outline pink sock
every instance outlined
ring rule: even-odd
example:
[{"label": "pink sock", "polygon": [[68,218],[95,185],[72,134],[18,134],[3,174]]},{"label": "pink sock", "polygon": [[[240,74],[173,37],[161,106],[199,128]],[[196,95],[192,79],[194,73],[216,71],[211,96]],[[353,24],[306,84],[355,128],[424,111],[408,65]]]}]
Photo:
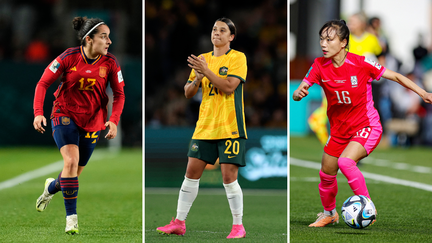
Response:
[{"label": "pink sock", "polygon": [[342,173],[344,174],[348,181],[348,183],[355,195],[363,195],[369,198],[370,198],[368,191],[363,174],[361,172],[358,168],[355,161],[351,159],[347,158],[339,158],[338,161],[338,165]]},{"label": "pink sock", "polygon": [[320,170],[319,174],[320,176],[321,183],[319,185],[319,191],[322,204],[325,210],[330,211],[336,208],[336,196],[338,191],[338,187],[336,177],[336,175],[330,175],[326,174]]}]

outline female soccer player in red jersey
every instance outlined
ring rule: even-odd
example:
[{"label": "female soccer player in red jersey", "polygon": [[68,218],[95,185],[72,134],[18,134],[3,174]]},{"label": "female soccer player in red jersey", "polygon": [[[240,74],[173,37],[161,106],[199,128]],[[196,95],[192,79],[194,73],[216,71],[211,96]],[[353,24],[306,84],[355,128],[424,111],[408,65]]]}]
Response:
[{"label": "female soccer player in red jersey", "polygon": [[188,153],[188,163],[185,176],[179,195],[176,219],[166,226],[157,228],[158,233],[184,235],[186,231],[185,221],[188,213],[198,193],[199,180],[207,164],[213,164],[219,158],[224,186],[233,218],[233,224],[231,232],[226,238],[244,238],[246,233],[242,223],[243,207],[243,196],[241,188],[237,180],[238,168],[246,165],[245,160],[246,127],[244,120],[243,85],[246,79],[247,65],[244,53],[231,49],[229,44],[235,39],[236,31],[234,23],[229,19],[221,18],[215,21],[211,35],[211,40],[213,44],[213,51],[203,54],[198,57],[192,55],[187,59],[192,70],[184,89],[186,98],[194,97],[200,86],[202,90],[202,101],[200,106],[199,117],[192,139]]},{"label": "female soccer player in red jersey", "polygon": [[415,92],[427,103],[432,103],[432,94],[427,92],[402,75],[387,69],[379,64],[364,57],[348,52],[349,38],[349,30],[344,20],[333,20],[324,24],[319,33],[323,57],[316,58],[312,66],[299,86],[293,93],[293,100],[298,101],[308,95],[308,89],[314,84],[320,85],[324,91],[328,102],[327,114],[330,125],[330,136],[324,148],[321,165],[319,191],[324,212],[318,214],[318,219],[309,227],[322,227],[328,224],[338,222],[339,217],[335,209],[336,205],[336,196],[338,189],[336,177],[339,168],[345,176],[355,195],[363,195],[370,198],[363,175],[356,165],[359,160],[369,155],[376,147],[381,139],[382,129],[378,113],[373,104],[371,85],[372,80],[378,80],[382,77],[392,80]]},{"label": "female soccer player in red jersey", "polygon": [[[76,206],[79,185],[78,180],[94,149],[99,138],[100,131],[107,127],[109,130],[105,138],[112,139],[117,136],[117,126],[123,109],[125,98],[123,89],[124,83],[120,66],[116,59],[108,50],[112,42],[109,37],[110,29],[101,19],[81,17],[75,17],[72,22],[74,28],[77,32],[81,46],[69,48],[54,60],[45,70],[36,87],[34,101],[34,129],[41,133],[45,133],[46,119],[43,114],[43,105],[46,92],[49,86],[61,75],[61,82],[56,92],[51,115],[52,134],[64,160],[64,167],[57,179],[51,178],[46,179],[43,194],[36,200],[36,209],[41,212],[45,209],[56,192],[62,190],[66,211],[66,234],[78,234],[78,224]],[[106,90],[108,83],[112,89],[114,98],[112,112],[109,121],[107,121],[107,105],[109,100]]]}]

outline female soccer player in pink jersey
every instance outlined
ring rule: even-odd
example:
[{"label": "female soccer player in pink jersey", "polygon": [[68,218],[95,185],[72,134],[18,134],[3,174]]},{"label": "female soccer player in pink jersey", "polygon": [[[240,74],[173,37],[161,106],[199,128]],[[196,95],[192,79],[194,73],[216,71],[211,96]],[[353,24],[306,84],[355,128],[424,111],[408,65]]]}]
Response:
[{"label": "female soccer player in pink jersey", "polygon": [[166,226],[156,228],[158,232],[164,234],[171,234],[184,235],[186,231],[185,221],[189,211],[198,193],[199,181],[207,164],[214,164],[219,159],[222,175],[223,183],[233,218],[231,233],[226,238],[245,238],[246,232],[242,224],[243,208],[243,196],[241,188],[237,180],[238,168],[246,165],[245,159],[246,129],[244,120],[243,85],[246,80],[247,68],[246,57],[243,53],[230,48],[230,43],[234,40],[236,33],[235,24],[228,18],[219,18],[214,24],[211,34],[211,40],[213,44],[213,51],[203,54],[198,57],[194,55],[188,56],[188,66],[192,68],[189,78],[184,88],[186,98],[190,98],[197,94],[198,88],[202,87],[202,101],[200,106],[199,117],[188,152],[188,163],[185,176],[179,195],[176,219]]},{"label": "female soccer player in pink jersey", "polygon": [[358,161],[367,156],[375,149],[381,139],[382,129],[378,113],[374,106],[371,87],[372,80],[378,80],[382,77],[392,80],[415,92],[427,103],[432,103],[432,94],[427,92],[402,75],[387,69],[379,64],[364,57],[348,52],[349,40],[349,30],[344,20],[333,20],[326,23],[319,31],[321,48],[323,53],[323,57],[316,58],[312,66],[299,86],[293,93],[293,100],[298,101],[308,95],[308,89],[314,84],[320,85],[325,93],[328,103],[327,114],[330,125],[330,136],[324,148],[321,165],[319,191],[322,204],[325,212],[318,214],[318,219],[308,227],[322,227],[328,224],[338,222],[339,217],[336,211],[336,196],[338,189],[336,177],[339,168],[345,176],[355,195],[363,195],[370,198],[364,177],[356,165]]},{"label": "female soccer player in pink jersey", "polygon": [[[41,133],[45,133],[46,119],[43,114],[43,105],[46,92],[49,86],[62,75],[60,85],[54,94],[56,98],[54,102],[51,115],[52,135],[64,160],[64,167],[57,179],[51,178],[46,179],[43,194],[36,200],[36,207],[37,211],[43,212],[56,192],[62,191],[66,212],[66,234],[78,234],[78,225],[76,207],[79,186],[78,178],[90,158],[99,138],[100,131],[107,127],[109,131],[105,137],[110,140],[117,136],[117,126],[123,109],[125,98],[123,89],[124,82],[119,64],[114,56],[107,51],[112,42],[109,37],[110,29],[101,19],[81,17],[75,17],[72,22],[74,29],[78,32],[78,36],[81,46],[69,48],[54,60],[45,70],[36,87],[34,101],[34,129]],[[114,98],[112,112],[109,121],[107,121],[107,111],[108,97],[106,90],[108,83],[112,89]]]}]

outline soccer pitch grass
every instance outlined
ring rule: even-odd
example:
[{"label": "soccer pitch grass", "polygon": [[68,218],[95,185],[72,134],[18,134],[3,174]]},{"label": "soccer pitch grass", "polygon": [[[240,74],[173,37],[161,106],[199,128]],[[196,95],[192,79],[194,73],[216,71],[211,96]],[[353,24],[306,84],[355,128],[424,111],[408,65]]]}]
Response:
[{"label": "soccer pitch grass", "polygon": [[[102,148],[97,148],[79,179],[80,186],[77,207],[80,235],[68,235],[64,232],[65,226],[65,212],[63,198],[60,192],[55,195],[45,212],[37,212],[35,208],[35,202],[42,192],[45,179],[49,177],[56,178],[61,170],[19,184],[13,187],[0,190],[1,209],[0,214],[0,242],[120,242],[142,242],[142,149],[123,149],[118,153],[112,153]],[[50,148],[18,148],[0,148],[0,183],[15,177],[26,172],[31,171],[61,160],[61,156],[56,147]]]},{"label": "soccer pitch grass", "polygon": [[[309,228],[308,225],[316,220],[316,214],[323,211],[318,190],[319,178],[319,169],[304,168],[296,165],[290,165],[290,242],[432,242],[432,232],[430,228],[430,220],[432,216],[431,191],[416,188],[412,186],[405,186],[389,183],[384,180],[374,180],[366,177],[369,192],[378,212],[376,224],[363,229],[352,229],[344,223],[340,214],[342,204],[349,196],[353,195],[345,177],[339,172],[337,177],[339,190],[336,200],[336,208],[340,216],[339,224],[331,225],[321,228]],[[378,147],[369,157],[361,161],[359,167],[363,173],[372,173],[397,179],[426,184],[432,186],[432,166],[431,159],[432,151],[430,147],[405,148],[384,148]],[[290,142],[290,157],[315,162],[319,165],[322,154],[322,148],[318,141],[315,137],[291,137]]]},{"label": "soccer pitch grass", "polygon": [[[176,214],[176,212],[179,188],[146,188],[145,197],[145,242],[226,242],[232,226],[232,217],[224,189],[200,189],[197,197],[189,213],[186,223],[186,233],[184,236],[170,235],[168,236],[159,234],[155,228],[168,224]],[[243,189],[244,203],[243,224],[246,231],[246,238],[238,240],[242,242],[287,242],[287,195],[286,190],[263,190]]]}]

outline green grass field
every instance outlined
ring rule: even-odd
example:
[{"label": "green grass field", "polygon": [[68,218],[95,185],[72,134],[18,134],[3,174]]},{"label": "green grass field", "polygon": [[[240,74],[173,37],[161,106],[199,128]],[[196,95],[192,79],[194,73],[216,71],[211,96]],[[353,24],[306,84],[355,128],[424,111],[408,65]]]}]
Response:
[{"label": "green grass field", "polygon": [[[369,192],[378,212],[376,224],[361,230],[351,229],[340,219],[339,224],[327,226],[323,228],[308,228],[309,224],[315,221],[317,213],[323,210],[318,192],[319,176],[319,169],[306,168],[295,165],[290,165],[290,242],[432,242],[432,231],[430,227],[430,222],[432,218],[432,206],[430,202],[432,192],[408,186],[403,186],[366,178]],[[399,179],[426,184],[432,186],[432,149],[428,147],[418,148],[384,148],[378,147],[369,157],[361,161],[359,168],[364,173],[372,173]],[[290,157],[320,163],[323,149],[315,137],[295,137],[290,139]],[[339,214],[342,204],[349,196],[353,195],[345,177],[340,172],[337,177],[339,190],[336,201],[336,208]]]},{"label": "green grass field", "polygon": [[[179,188],[146,188],[145,199],[145,242],[227,242],[226,238],[231,230],[232,222],[232,218],[228,203],[224,189],[200,189],[198,196],[193,205],[186,221],[186,234],[183,236],[171,235],[169,236],[157,234],[156,228],[168,224],[172,218],[176,216],[176,210]],[[245,238],[239,240],[242,242],[287,242],[287,195],[286,190],[261,190],[243,189],[244,201],[244,207],[243,224],[247,233]]]},{"label": "green grass field", "polygon": [[[42,192],[45,179],[49,177],[56,177],[60,171],[39,177],[12,187],[0,190],[0,242],[130,242],[142,242],[142,149],[124,149],[118,153],[112,153],[103,149],[96,149],[88,164],[79,179],[80,187],[77,208],[80,234],[71,236],[64,233],[65,223],[65,211],[61,192],[56,194],[47,209],[43,212],[37,212],[35,208],[35,201]],[[15,177],[26,172],[31,171],[61,160],[61,156],[57,148],[0,148],[0,183]]]}]

